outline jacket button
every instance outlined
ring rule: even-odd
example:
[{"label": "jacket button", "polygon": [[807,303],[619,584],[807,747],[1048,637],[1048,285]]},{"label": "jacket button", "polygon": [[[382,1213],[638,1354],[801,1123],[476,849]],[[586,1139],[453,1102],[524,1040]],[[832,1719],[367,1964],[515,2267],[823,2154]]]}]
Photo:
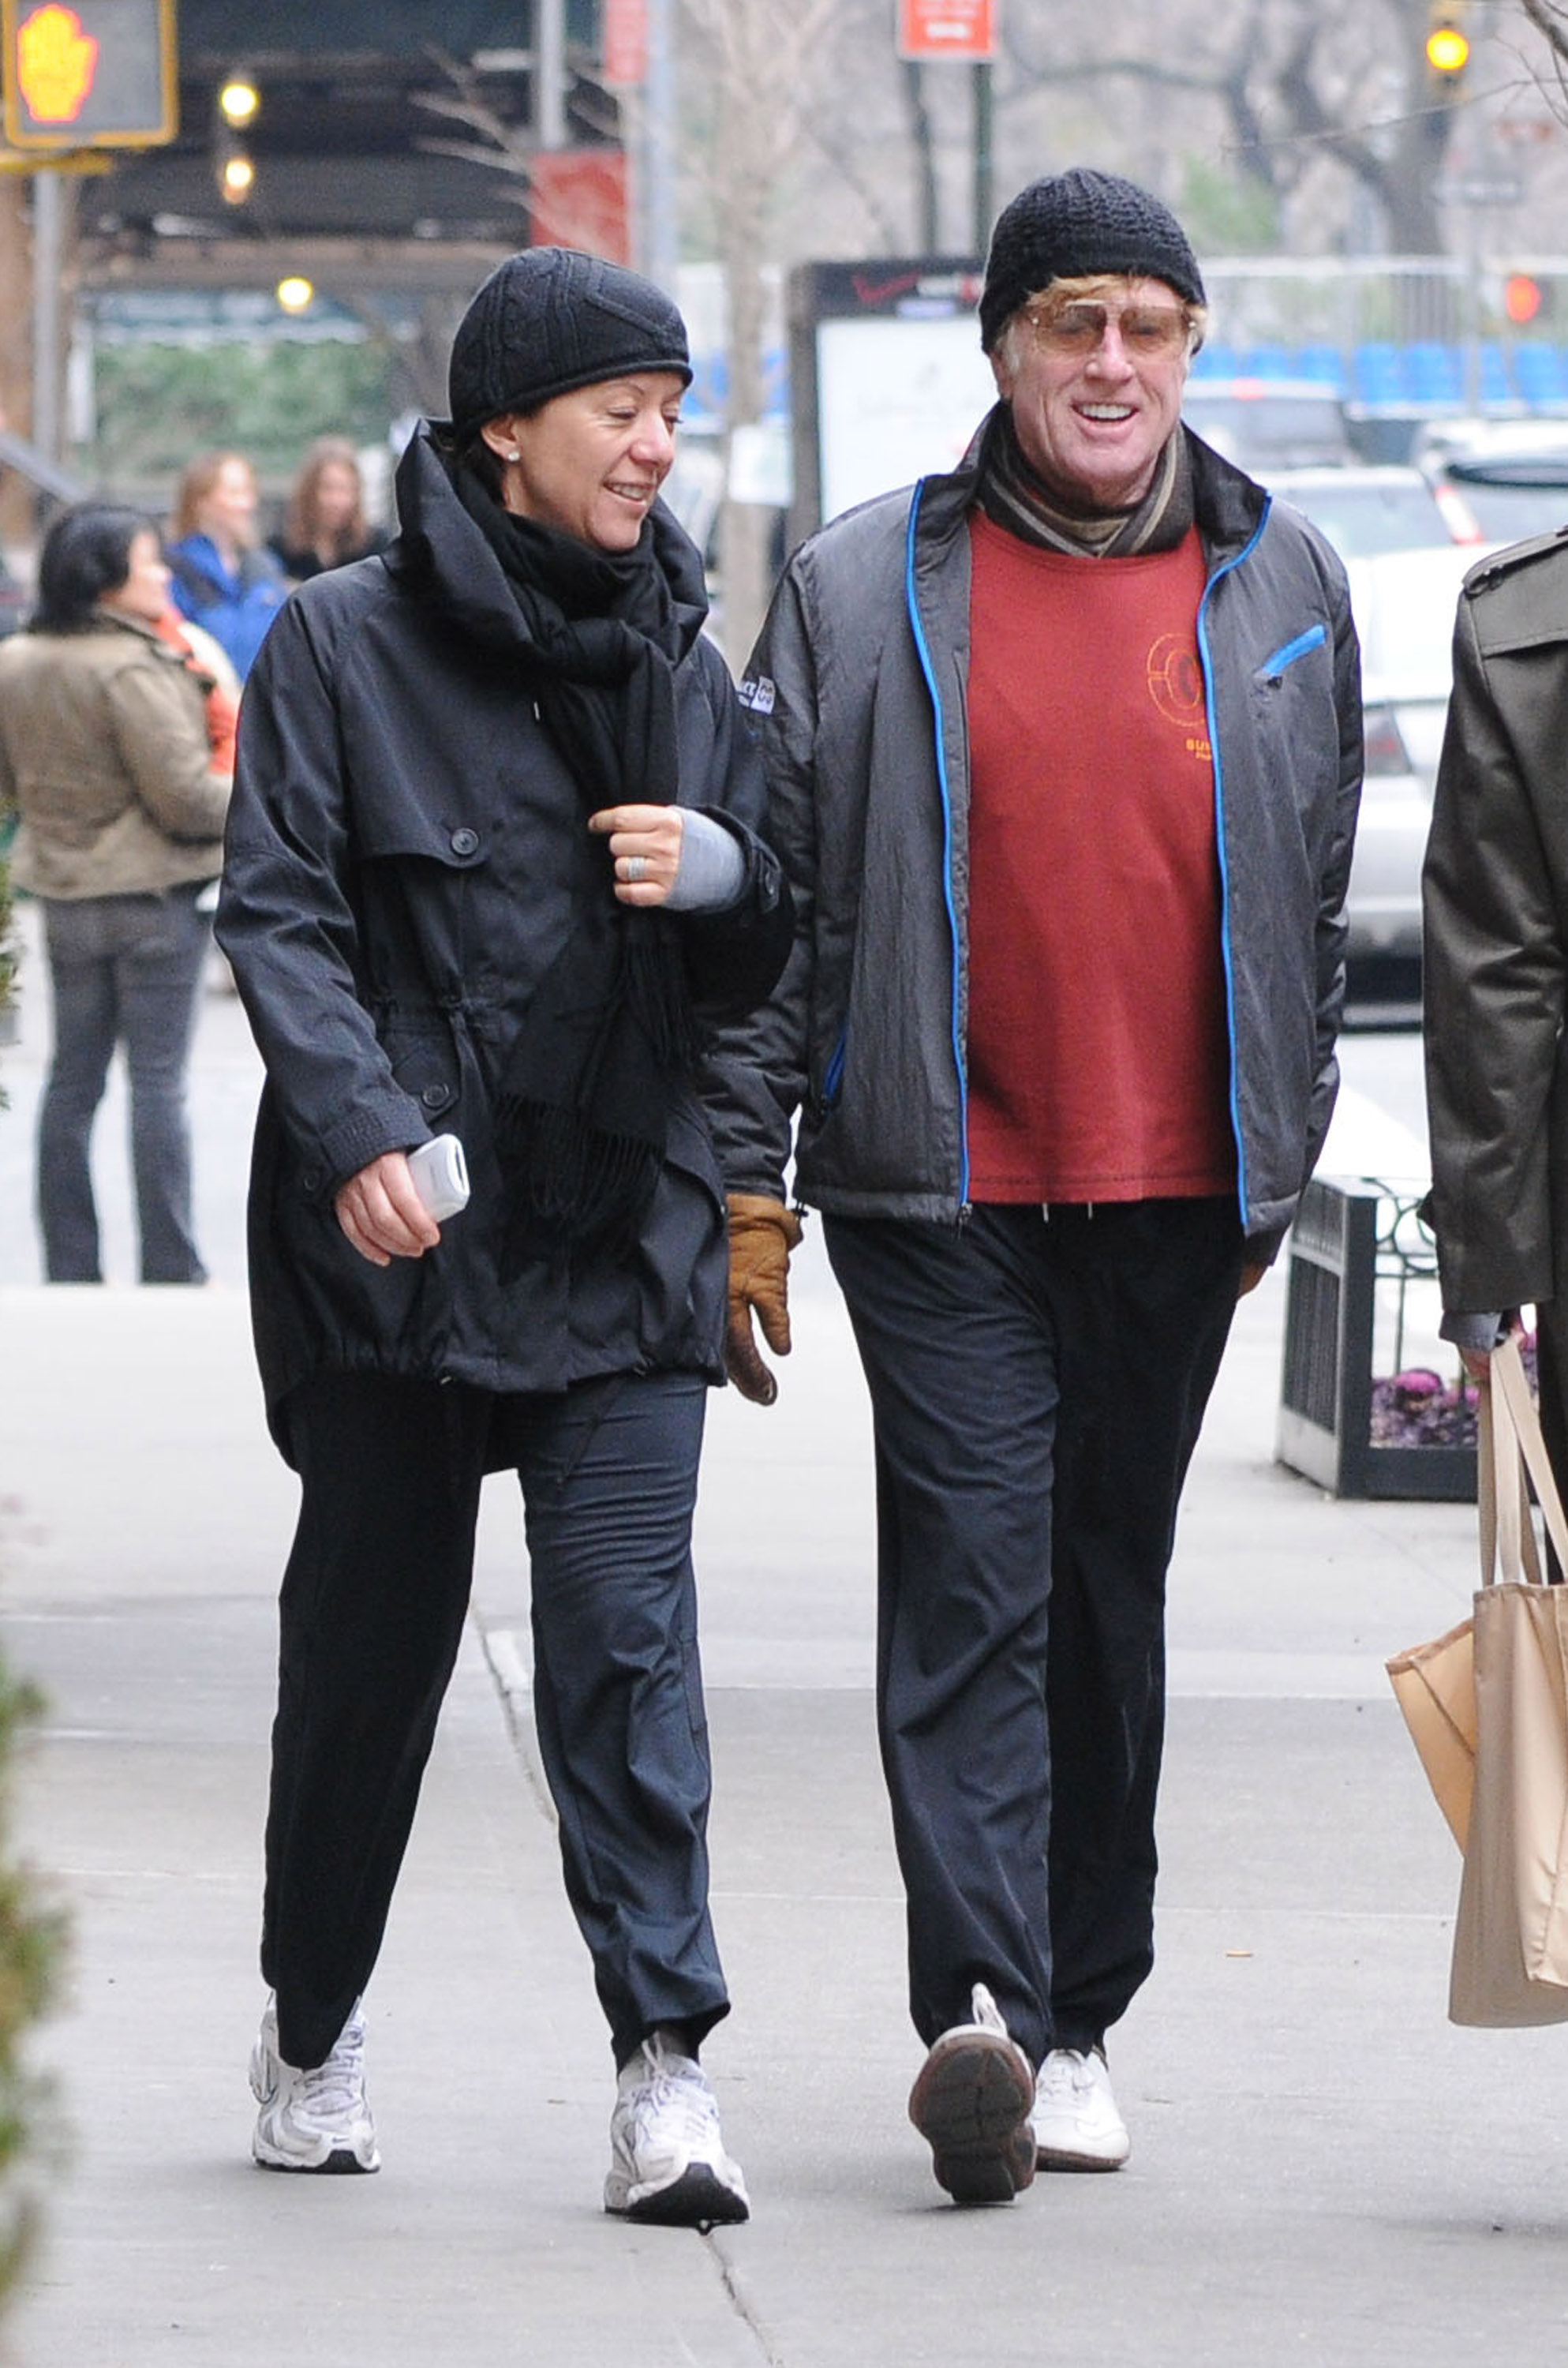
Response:
[{"label": "jacket button", "polygon": [[452,1088],[445,1084],[433,1084],[422,1089],[420,1099],[423,1106],[432,1110],[443,1110],[453,1098]]},{"label": "jacket button", "polygon": [[465,826],[451,832],[449,843],[454,853],[462,858],[469,858],[478,851],[480,842],[479,836],[473,829]]},{"label": "jacket button", "polygon": [[322,1178],[320,1172],[311,1169],[303,1172],[301,1178],[302,1189],[309,1194],[313,1194],[320,1189]]}]

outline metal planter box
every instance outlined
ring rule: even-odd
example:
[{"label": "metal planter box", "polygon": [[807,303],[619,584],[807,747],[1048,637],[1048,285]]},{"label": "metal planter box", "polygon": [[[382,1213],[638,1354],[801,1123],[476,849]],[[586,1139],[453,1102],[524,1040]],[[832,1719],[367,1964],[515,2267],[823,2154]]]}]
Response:
[{"label": "metal planter box", "polygon": [[1276,1458],[1336,1496],[1356,1498],[1474,1500],[1477,1462],[1474,1445],[1383,1445],[1372,1440],[1374,1325],[1379,1272],[1403,1285],[1423,1269],[1387,1234],[1379,1237],[1380,1209],[1391,1197],[1373,1178],[1315,1178],[1306,1188],[1290,1235],[1286,1322]]}]

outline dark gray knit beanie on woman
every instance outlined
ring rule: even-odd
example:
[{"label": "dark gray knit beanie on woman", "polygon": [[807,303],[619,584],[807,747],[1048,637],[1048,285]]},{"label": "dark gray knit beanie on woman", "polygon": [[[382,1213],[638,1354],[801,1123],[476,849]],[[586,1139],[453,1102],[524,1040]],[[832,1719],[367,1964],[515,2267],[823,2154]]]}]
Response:
[{"label": "dark gray knit beanie on woman", "polygon": [[517,253],[497,268],[478,290],[458,327],[449,365],[450,418],[460,438],[503,413],[533,410],[556,395],[637,372],[671,371],[688,385],[692,377],[687,332],[680,312],[661,288],[624,267],[574,250],[544,245]]},{"label": "dark gray knit beanie on woman", "polygon": [[1176,218],[1156,197],[1123,177],[1077,166],[1029,185],[1012,200],[997,220],[992,238],[980,308],[983,348],[990,353],[1009,319],[1028,299],[1056,279],[1105,273],[1158,279],[1195,305],[1207,302],[1196,256]]}]

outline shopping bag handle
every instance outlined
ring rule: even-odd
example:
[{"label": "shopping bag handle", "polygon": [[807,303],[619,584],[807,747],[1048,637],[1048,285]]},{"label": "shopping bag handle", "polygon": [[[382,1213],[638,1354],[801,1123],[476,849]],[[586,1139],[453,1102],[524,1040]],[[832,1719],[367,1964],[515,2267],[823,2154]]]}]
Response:
[{"label": "shopping bag handle", "polygon": [[[1568,1525],[1524,1369],[1517,1336],[1511,1334],[1491,1353],[1492,1389],[1482,1395],[1490,1404],[1495,1511],[1498,1548],[1506,1556],[1517,1523],[1521,1559],[1528,1577],[1539,1583],[1541,1576],[1536,1553],[1533,1526],[1519,1482],[1520,1458],[1533,1483],[1547,1531],[1561,1567],[1568,1572]],[[1509,1433],[1508,1476],[1503,1474],[1503,1433]]]},{"label": "shopping bag handle", "polygon": [[1525,1467],[1508,1410],[1502,1406],[1500,1389],[1486,1387],[1479,1392],[1478,1428],[1478,1500],[1481,1584],[1484,1589],[1496,1583],[1541,1582],[1543,1577],[1526,1486]]}]

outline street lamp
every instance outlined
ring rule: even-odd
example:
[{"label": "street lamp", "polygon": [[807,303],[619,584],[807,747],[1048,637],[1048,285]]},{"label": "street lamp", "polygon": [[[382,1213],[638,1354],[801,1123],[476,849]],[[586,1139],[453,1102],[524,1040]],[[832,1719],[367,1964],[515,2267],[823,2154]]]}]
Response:
[{"label": "street lamp", "polygon": [[219,91],[217,104],[225,122],[233,130],[243,130],[253,122],[260,108],[260,94],[248,74],[236,72],[229,76]]}]

